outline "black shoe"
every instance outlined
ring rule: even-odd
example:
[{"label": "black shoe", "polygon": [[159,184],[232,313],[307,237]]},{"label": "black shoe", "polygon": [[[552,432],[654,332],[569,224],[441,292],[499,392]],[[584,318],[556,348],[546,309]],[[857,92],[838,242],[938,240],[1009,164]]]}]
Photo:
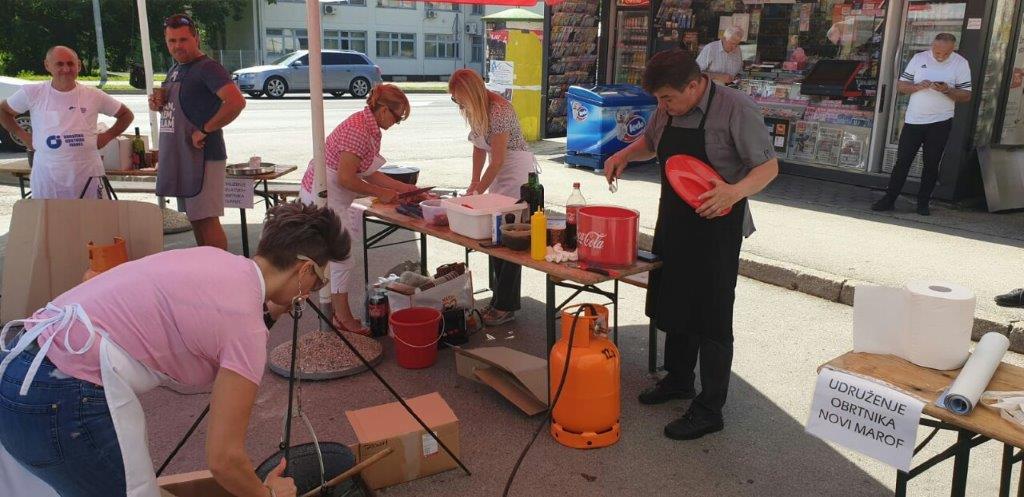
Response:
[{"label": "black shoe", "polygon": [[921,204],[923,203],[918,203],[917,208],[916,210],[918,215],[925,216],[930,216],[930,209],[928,204],[927,203]]},{"label": "black shoe", "polygon": [[1018,288],[1004,294],[996,296],[994,300],[999,306],[1008,307],[1024,307],[1024,288]]},{"label": "black shoe", "polygon": [[669,423],[664,429],[664,435],[668,438],[675,440],[692,440],[700,438],[708,434],[720,431],[724,429],[724,420],[720,414],[714,414],[692,408],[683,416]]},{"label": "black shoe", "polygon": [[641,404],[650,405],[655,405],[664,403],[674,399],[691,399],[695,397],[696,393],[692,387],[678,387],[672,380],[670,376],[666,376],[654,386],[647,389],[638,395],[638,399]]},{"label": "black shoe", "polygon": [[871,205],[871,210],[876,211],[890,211],[894,209],[895,199],[886,195]]}]

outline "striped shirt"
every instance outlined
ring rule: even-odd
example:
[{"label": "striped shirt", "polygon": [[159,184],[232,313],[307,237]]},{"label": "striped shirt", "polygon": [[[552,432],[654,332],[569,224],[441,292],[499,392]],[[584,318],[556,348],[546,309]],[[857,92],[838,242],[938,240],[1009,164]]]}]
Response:
[{"label": "striped shirt", "polygon": [[721,39],[707,44],[700,52],[696,59],[696,61],[704,73],[718,73],[734,76],[741,73],[743,69],[743,61],[740,48],[736,47],[731,53],[725,51]]},{"label": "striped shirt", "polygon": [[[952,88],[971,91],[971,74],[969,64],[965,58],[954,52],[943,62],[938,62],[930,49],[914,55],[901,75],[900,80],[917,84],[923,81],[944,82]],[[930,88],[911,94],[905,117],[905,124],[927,124],[945,121],[953,118],[954,114],[955,102],[947,95]]]}]

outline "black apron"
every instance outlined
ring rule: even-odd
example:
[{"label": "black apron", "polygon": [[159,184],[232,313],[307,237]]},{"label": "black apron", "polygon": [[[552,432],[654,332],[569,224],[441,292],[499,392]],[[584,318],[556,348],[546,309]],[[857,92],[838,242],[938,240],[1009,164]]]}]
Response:
[{"label": "black apron", "polygon": [[[189,198],[197,196],[203,189],[205,170],[205,149],[194,147],[191,134],[200,128],[189,120],[184,111],[181,101],[181,89],[194,68],[199,74],[204,64],[215,63],[211,58],[204,57],[193,63],[173,66],[162,85],[165,91],[167,104],[161,110],[159,144],[159,162],[155,192],[160,196]],[[195,85],[199,82],[190,80],[189,84]]]},{"label": "black apron", "polygon": [[669,122],[665,127],[659,143],[657,153],[661,166],[661,194],[652,251],[660,257],[664,265],[651,273],[646,304],[646,314],[655,320],[657,327],[669,333],[691,333],[712,337],[732,337],[732,317],[746,200],[737,201],[729,214],[713,219],[702,218],[676,194],[667,179],[664,168],[668,158],[680,154],[691,155],[715,167],[708,159],[705,143],[705,122],[715,96],[715,83],[711,83],[707,109],[698,127],[693,129],[675,127]]}]

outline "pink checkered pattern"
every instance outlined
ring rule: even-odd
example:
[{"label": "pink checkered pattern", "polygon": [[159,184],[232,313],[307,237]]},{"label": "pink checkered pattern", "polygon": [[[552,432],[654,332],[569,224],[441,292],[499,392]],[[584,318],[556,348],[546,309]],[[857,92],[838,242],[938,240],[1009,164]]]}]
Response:
[{"label": "pink checkered pattern", "polygon": [[[370,108],[366,107],[361,111],[353,114],[337,126],[326,139],[325,150],[325,161],[328,174],[328,181],[333,180],[333,173],[337,172],[342,152],[348,152],[360,157],[360,163],[357,169],[357,173],[362,173],[370,168],[375,157],[379,154],[381,143],[381,131]],[[312,192],[314,179],[314,168],[311,160],[302,179],[301,188],[307,192]]]}]

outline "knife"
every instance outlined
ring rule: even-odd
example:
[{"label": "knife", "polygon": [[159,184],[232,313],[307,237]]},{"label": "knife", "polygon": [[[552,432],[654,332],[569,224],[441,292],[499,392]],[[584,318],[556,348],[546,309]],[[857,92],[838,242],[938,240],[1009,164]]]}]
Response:
[{"label": "knife", "polygon": [[432,186],[418,189],[400,194],[397,197],[399,200],[417,196],[421,194],[426,193],[436,188]]},{"label": "knife", "polygon": [[621,273],[617,270],[593,265],[580,261],[581,262],[571,262],[567,265],[571,267],[617,279],[621,277]]}]

